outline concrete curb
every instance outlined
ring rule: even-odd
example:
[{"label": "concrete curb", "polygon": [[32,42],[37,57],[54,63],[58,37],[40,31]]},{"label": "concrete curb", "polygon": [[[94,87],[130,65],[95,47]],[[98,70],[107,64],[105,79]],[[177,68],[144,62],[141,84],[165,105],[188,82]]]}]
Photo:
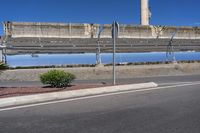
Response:
[{"label": "concrete curb", "polygon": [[42,94],[38,94],[26,96],[21,96],[8,98],[4,98],[0,99],[0,108],[12,106],[17,106],[21,105],[38,103],[42,102],[46,102],[56,100],[68,99],[73,98],[82,97],[86,96],[104,94],[118,92],[134,90],[149,88],[157,87],[158,86],[157,84],[153,82],[151,82],[147,83],[135,84],[125,85],[113,86],[97,88],[87,89],[70,91],[62,92],[57,92]]}]

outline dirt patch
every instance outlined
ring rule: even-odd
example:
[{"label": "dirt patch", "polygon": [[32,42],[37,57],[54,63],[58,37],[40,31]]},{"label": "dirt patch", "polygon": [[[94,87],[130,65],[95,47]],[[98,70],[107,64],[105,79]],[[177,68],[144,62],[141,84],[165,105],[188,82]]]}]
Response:
[{"label": "dirt patch", "polygon": [[[111,79],[112,77],[112,66],[106,66],[102,67],[90,67],[62,68],[53,68],[33,69],[23,69],[9,70],[3,71],[1,75],[0,76],[0,80],[3,81],[37,81],[41,80],[39,78],[41,74],[53,69],[63,70],[67,72],[69,72],[73,74],[77,77],[77,80],[82,80],[107,79]],[[116,66],[116,76],[119,78],[130,78],[135,77],[156,76],[173,76],[177,75],[194,74],[200,74],[200,63],[196,62],[197,63],[188,63],[168,64],[164,64],[144,65],[136,65],[120,66]]]},{"label": "dirt patch", "polygon": [[52,92],[60,92],[64,91],[77,90],[84,89],[95,88],[107,86],[111,86],[110,85],[94,84],[81,84],[79,85],[72,85],[68,87],[64,88],[51,88],[47,86],[48,87],[14,87],[16,88],[12,87],[13,88],[7,87],[0,87],[0,98],[4,98],[8,97],[19,96],[35,94],[49,93]]}]

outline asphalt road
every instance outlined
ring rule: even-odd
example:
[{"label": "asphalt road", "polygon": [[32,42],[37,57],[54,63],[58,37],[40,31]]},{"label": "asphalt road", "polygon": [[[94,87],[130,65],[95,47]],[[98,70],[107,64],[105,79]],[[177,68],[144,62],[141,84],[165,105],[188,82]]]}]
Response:
[{"label": "asphalt road", "polygon": [[200,133],[200,85],[199,78],[195,77],[191,83],[185,83],[189,80],[185,80],[181,83],[174,81],[170,82],[168,80],[160,82],[161,87],[156,90],[152,90],[136,92],[131,92],[86,98],[60,102],[44,105],[40,105],[32,107],[25,107],[16,109],[0,110],[0,133],[73,133]]}]

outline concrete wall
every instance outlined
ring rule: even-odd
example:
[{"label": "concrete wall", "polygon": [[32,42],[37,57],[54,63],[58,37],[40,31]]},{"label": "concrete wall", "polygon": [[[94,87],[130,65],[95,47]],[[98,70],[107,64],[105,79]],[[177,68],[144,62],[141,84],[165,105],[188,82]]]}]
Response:
[{"label": "concrete wall", "polygon": [[67,23],[69,24],[59,23],[30,23],[32,22],[26,23],[10,22],[10,26],[9,24],[4,24],[4,26],[7,26],[11,28],[4,28],[8,30],[7,32],[6,30],[7,35],[11,35],[13,38],[24,37],[34,37],[57,38],[90,38],[91,36],[91,26],[88,24],[75,24]]},{"label": "concrete wall", "polygon": [[[5,22],[4,25],[5,34],[14,38],[27,37],[48,38],[97,38],[98,33],[100,25],[98,24],[85,24],[63,23],[48,23],[18,22]],[[120,38],[171,38],[172,34],[176,32],[177,30],[177,33],[175,37],[175,39],[200,39],[200,27],[184,27],[162,26],[148,26],[126,25],[120,25],[119,39]],[[104,25],[104,30],[101,35],[101,38],[111,38],[111,25],[107,24]]]}]

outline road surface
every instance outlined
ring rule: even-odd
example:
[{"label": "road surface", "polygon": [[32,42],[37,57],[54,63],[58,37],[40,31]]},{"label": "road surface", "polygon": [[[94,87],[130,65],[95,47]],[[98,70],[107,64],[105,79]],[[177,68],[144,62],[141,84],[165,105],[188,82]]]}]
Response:
[{"label": "road surface", "polygon": [[151,90],[138,91],[138,92],[133,91],[109,95],[105,95],[76,99],[72,100],[58,101],[46,104],[27,107],[10,108],[4,110],[0,109],[0,133],[65,133],[63,132],[70,133],[200,133],[200,85],[199,76],[195,76],[181,77],[180,75],[179,79],[171,77],[160,78],[158,82],[160,86]]},{"label": "road surface", "polygon": [[[119,84],[131,84],[138,83],[151,82],[155,82],[159,84],[160,85],[176,83],[180,82],[192,82],[199,81],[200,79],[200,75],[183,75],[179,76],[164,76],[146,77],[140,77],[126,78],[122,79],[118,77],[117,76],[116,83]],[[45,86],[39,81],[1,81],[0,79],[0,87],[30,87],[41,86]],[[108,84],[112,84],[112,79],[99,79],[97,80],[76,80],[72,83],[75,84]]]}]

